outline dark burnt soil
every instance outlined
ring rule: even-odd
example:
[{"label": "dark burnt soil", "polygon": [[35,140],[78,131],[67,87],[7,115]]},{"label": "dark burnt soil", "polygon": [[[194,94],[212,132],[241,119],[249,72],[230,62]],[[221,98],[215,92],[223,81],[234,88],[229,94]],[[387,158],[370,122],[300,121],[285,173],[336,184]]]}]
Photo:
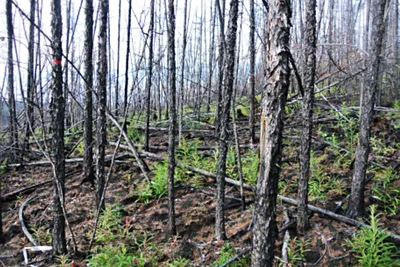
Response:
[{"label": "dark burnt soil", "polygon": [[[205,178],[205,185],[200,189],[185,185],[177,185],[176,200],[177,236],[168,235],[168,202],[167,197],[152,200],[147,203],[141,203],[132,198],[132,184],[140,183],[143,179],[138,169],[126,163],[119,163],[114,167],[106,195],[106,203],[120,205],[123,216],[121,224],[129,224],[130,231],[146,231],[161,250],[162,256],[157,266],[165,266],[176,256],[190,258],[189,266],[209,266],[217,259],[224,243],[228,243],[237,254],[251,245],[251,232],[252,204],[248,205],[245,211],[241,210],[239,202],[231,198],[227,198],[226,221],[227,240],[223,243],[217,242],[214,237],[215,183],[213,179]],[[31,193],[19,195],[17,199],[3,203],[3,228],[5,232],[5,243],[0,246],[0,255],[13,255],[13,257],[1,258],[0,266],[17,266],[23,262],[22,249],[27,246],[32,246],[22,232],[18,217],[18,211],[21,205],[27,198],[34,197],[24,210],[25,221],[32,231],[51,232],[52,224],[52,183],[39,187]],[[353,236],[357,229],[341,222],[334,221],[315,212],[311,217],[311,228],[303,239],[308,241],[307,250],[304,254],[304,263],[321,266],[347,266],[356,264],[345,242]],[[81,164],[66,164],[66,195],[65,201],[68,219],[74,233],[79,252],[87,252],[94,223],[94,190],[90,184],[79,185],[81,180]],[[3,186],[2,193],[8,193],[30,185],[52,179],[52,170],[50,166],[36,166],[9,170],[2,175]],[[330,194],[325,202],[316,200],[310,203],[333,211],[339,201],[344,201],[349,191],[349,182],[351,178],[351,168],[338,170],[344,177],[346,188],[344,194]],[[295,181],[297,172],[296,153],[293,148],[289,150],[286,145],[284,158],[288,163],[283,165],[282,178],[289,187]],[[287,210],[291,222],[295,221],[296,207],[278,202],[277,211],[278,228],[284,227],[283,211]],[[207,145],[215,145],[215,139],[210,137],[211,132],[194,133],[185,133],[187,139],[199,138]],[[160,147],[152,150],[160,152],[167,144],[166,135],[159,133],[152,137],[151,145]],[[398,234],[400,230],[398,217],[385,217],[382,221],[388,229]],[[275,256],[280,258],[284,233],[278,233]],[[227,185],[226,192],[227,196],[236,198],[240,196],[238,188]],[[289,246],[295,250],[296,227],[289,227],[291,239]],[[75,266],[86,266],[83,256],[69,255],[75,262]],[[253,199],[252,192],[246,192],[246,198],[250,203]],[[67,229],[67,238],[70,250],[72,245],[70,233]],[[47,262],[39,261],[36,266],[50,266]],[[43,240],[40,245],[50,245],[49,240]],[[289,197],[295,198],[294,190],[288,192]],[[39,260],[44,258],[39,254],[31,256]],[[289,130],[286,135],[293,135],[296,131]],[[387,163],[395,165],[397,161]],[[153,164],[148,159],[147,164]],[[111,146],[108,152],[112,153]],[[243,137],[242,144],[246,141]]]}]

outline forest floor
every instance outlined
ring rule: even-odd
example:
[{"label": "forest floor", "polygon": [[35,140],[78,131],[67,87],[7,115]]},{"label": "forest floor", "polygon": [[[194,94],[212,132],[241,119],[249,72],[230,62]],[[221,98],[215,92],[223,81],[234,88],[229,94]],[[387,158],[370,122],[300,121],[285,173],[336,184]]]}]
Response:
[{"label": "forest floor", "polygon": [[[138,168],[133,166],[134,159],[126,158],[116,162],[108,186],[105,199],[106,209],[101,217],[91,255],[85,257],[73,255],[59,258],[53,266],[86,266],[88,258],[100,255],[107,257],[120,255],[131,262],[126,265],[102,265],[107,266],[218,266],[251,247],[251,228],[253,192],[245,191],[247,205],[245,210],[241,211],[239,188],[226,184],[226,227],[227,241],[217,242],[214,237],[215,209],[215,179],[182,170],[180,176],[186,175],[186,179],[179,180],[176,189],[176,216],[177,236],[168,235],[168,199],[163,193],[159,198],[143,192],[150,188],[143,185],[145,181]],[[312,161],[312,177],[310,183],[310,204],[345,215],[353,170],[354,151],[356,144],[356,119],[345,113],[346,120],[339,115],[321,110],[321,114],[315,113],[315,120]],[[275,253],[277,266],[282,264],[281,259],[285,233],[289,234],[288,244],[289,264],[297,266],[357,266],[357,260],[348,243],[356,234],[358,229],[343,222],[333,220],[319,213],[310,213],[310,229],[304,236],[299,236],[293,223],[288,228],[286,222],[295,222],[296,208],[278,200],[277,211],[278,229],[284,230],[278,234]],[[400,234],[400,177],[399,173],[400,133],[397,127],[400,123],[400,114],[379,113],[374,120],[371,159],[378,166],[371,164],[368,171],[365,195],[366,205],[377,204],[381,226],[393,233]],[[0,246],[0,266],[19,266],[23,262],[22,249],[32,245],[23,234],[18,216],[19,209],[24,201],[33,197],[24,209],[24,220],[35,239],[42,245],[51,245],[52,211],[52,183],[50,182],[5,201],[2,208],[5,237],[5,243]],[[87,252],[95,223],[94,198],[94,188],[88,183],[81,185],[81,163],[67,163],[66,168],[66,196],[65,200],[68,219],[74,234],[78,252]],[[280,194],[296,199],[296,182],[298,169],[299,123],[289,113],[285,129],[281,180],[279,184]],[[52,169],[50,165],[8,168],[2,175],[3,184],[2,189],[3,195],[28,186],[52,180]],[[211,126],[204,123],[184,135],[186,145],[196,143],[178,156],[178,160],[186,160],[186,164],[194,163],[192,151],[211,165],[215,159],[215,150],[198,150],[199,146],[217,146]],[[256,149],[242,149],[245,172],[245,182],[254,185],[254,177],[246,177],[257,172],[257,164],[251,161],[258,161]],[[167,143],[167,132],[152,129],[151,151],[164,156]],[[247,146],[246,118],[242,118],[239,123],[240,143]],[[33,253],[29,256],[36,266],[49,266],[41,253]],[[146,162],[154,172],[152,179],[163,172],[161,164],[147,158]],[[249,253],[245,254],[229,266],[247,266],[249,262]],[[228,165],[228,176],[235,176],[237,169],[233,159]],[[71,233],[67,230],[68,248],[72,249]],[[90,266],[101,266],[101,259],[96,258]],[[369,224],[369,208],[362,221]],[[107,152],[112,155],[114,147],[110,146]],[[79,140],[79,135],[69,142]],[[1,257],[11,255],[8,259]]]}]

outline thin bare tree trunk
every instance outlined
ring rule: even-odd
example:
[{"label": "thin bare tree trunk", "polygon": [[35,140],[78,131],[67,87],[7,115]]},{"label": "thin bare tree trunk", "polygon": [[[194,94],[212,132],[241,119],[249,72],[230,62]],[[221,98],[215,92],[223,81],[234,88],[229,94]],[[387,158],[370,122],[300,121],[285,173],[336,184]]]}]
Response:
[{"label": "thin bare tree trunk", "polygon": [[86,83],[85,84],[85,95],[84,118],[84,150],[83,154],[84,159],[83,164],[84,180],[94,183],[93,153],[93,125],[93,96],[92,92],[93,88],[93,0],[86,0],[85,15],[85,29],[84,52],[84,67]]},{"label": "thin bare tree trunk", "polygon": [[[129,72],[128,74],[129,68],[129,59],[130,49],[131,23],[132,4],[132,0],[129,0],[128,15],[128,22],[127,41],[126,57],[125,64],[125,80],[124,99],[124,108],[123,113],[125,117],[127,115],[128,103],[128,90]],[[123,127],[124,131],[127,132],[127,126],[124,122]]]},{"label": "thin bare tree trunk", "polygon": [[250,80],[249,99],[250,105],[249,126],[249,134],[250,144],[253,145],[255,144],[255,19],[254,0],[250,0],[250,48],[249,46],[250,54]]},{"label": "thin bare tree trunk", "polygon": [[184,92],[184,88],[185,68],[185,61],[187,42],[187,26],[188,4],[188,0],[185,0],[184,13],[184,25],[183,38],[182,57],[181,62],[180,93],[180,99],[179,104],[180,110],[179,115],[180,113],[179,122],[178,139],[179,143],[181,142],[183,126],[183,112]]},{"label": "thin bare tree trunk", "polygon": [[169,81],[170,85],[169,92],[169,109],[170,109],[168,141],[169,141],[168,150],[168,189],[169,211],[169,231],[171,235],[176,235],[175,210],[175,194],[174,185],[175,157],[175,145],[176,123],[176,75],[175,52],[175,21],[174,0],[168,0],[168,47],[169,69]]},{"label": "thin bare tree trunk", "polygon": [[365,85],[362,92],[360,103],[360,123],[358,143],[355,156],[354,173],[351,189],[351,198],[348,213],[350,217],[357,217],[363,215],[364,211],[364,202],[365,176],[368,163],[368,157],[370,150],[369,142],[371,134],[371,125],[374,113],[374,107],[376,99],[377,87],[379,82],[378,80],[381,62],[381,58],[383,38],[385,31],[385,24],[384,17],[386,4],[387,0],[372,0],[373,5],[373,9],[375,13],[373,17],[372,27],[372,37],[370,49],[370,62],[364,82]]},{"label": "thin bare tree trunk", "polygon": [[6,3],[7,30],[8,38],[8,62],[7,60],[8,68],[8,104],[9,118],[8,125],[9,143],[11,151],[10,152],[11,160],[17,159],[18,140],[18,136],[17,121],[15,100],[14,91],[14,72],[13,51],[14,31],[12,19],[12,0],[7,0]]},{"label": "thin bare tree trunk", "polygon": [[211,99],[212,91],[212,82],[214,59],[215,43],[214,45],[215,37],[215,25],[216,15],[216,11],[215,7],[213,12],[212,4],[210,4],[210,20],[212,20],[211,25],[210,35],[209,54],[209,66],[208,89],[207,102],[206,113],[210,112]]},{"label": "thin bare tree trunk", "polygon": [[65,224],[65,219],[62,207],[64,205],[65,189],[64,185],[65,173],[64,148],[64,127],[65,105],[65,100],[63,96],[63,91],[62,84],[63,80],[62,73],[62,22],[61,5],[60,0],[52,0],[51,4],[52,14],[51,26],[52,30],[52,41],[51,45],[53,62],[52,75],[53,76],[51,109],[53,133],[52,142],[52,154],[54,155],[55,177],[53,195],[54,209],[54,213],[52,238],[53,254],[60,255],[66,253]]},{"label": "thin bare tree trunk", "polygon": [[225,56],[226,54],[225,63],[225,71],[224,92],[222,100],[223,105],[221,106],[222,110],[220,121],[219,143],[218,145],[219,149],[216,174],[217,186],[216,215],[216,240],[222,240],[226,239],[224,215],[225,189],[226,161],[228,146],[227,142],[229,136],[228,131],[229,127],[228,123],[234,82],[235,70],[235,54],[237,30],[238,10],[239,0],[231,0],[230,3],[229,20],[228,25]]},{"label": "thin bare tree trunk", "polygon": [[300,170],[298,184],[298,203],[297,228],[299,233],[302,234],[306,231],[309,226],[307,210],[308,198],[308,183],[310,175],[310,154],[311,148],[312,126],[313,103],[314,99],[315,74],[316,64],[316,0],[306,0],[306,6],[307,14],[306,12],[305,37],[305,57],[306,61],[304,79],[305,84],[303,100],[302,113],[303,119],[300,158]]},{"label": "thin bare tree trunk", "polygon": [[98,43],[98,58],[99,66],[97,76],[98,74],[98,103],[97,108],[98,112],[97,117],[97,144],[96,173],[96,205],[97,209],[101,209],[105,203],[102,203],[102,194],[105,184],[105,148],[107,140],[106,133],[106,128],[107,88],[107,28],[109,4],[108,0],[100,0],[100,21]]},{"label": "thin bare tree trunk", "polygon": [[268,37],[266,41],[267,49],[267,57],[265,60],[267,64],[267,83],[264,89],[262,108],[261,121],[260,152],[260,172],[257,180],[256,197],[254,212],[253,245],[251,260],[251,266],[261,266],[266,267],[273,266],[274,254],[274,245],[277,232],[276,225],[276,202],[278,191],[278,182],[281,168],[280,164],[282,148],[282,136],[284,121],[284,113],[290,80],[289,56],[290,52],[289,48],[291,17],[291,9],[289,1],[272,0],[268,0],[269,12],[267,24]]},{"label": "thin bare tree trunk", "polygon": [[115,96],[115,116],[118,120],[119,108],[119,69],[120,63],[119,65],[120,57],[120,43],[121,23],[121,0],[119,0],[118,9],[118,28],[117,47],[117,64],[116,69],[117,67],[116,77]]},{"label": "thin bare tree trunk", "polygon": [[148,70],[148,75],[146,85],[146,118],[145,137],[144,150],[148,152],[149,146],[149,130],[150,118],[151,114],[150,109],[151,102],[150,101],[150,97],[152,81],[153,65],[153,43],[154,21],[154,11],[155,5],[154,0],[151,0],[150,5],[151,10],[150,14],[149,37],[150,38],[149,43],[149,49]]},{"label": "thin bare tree trunk", "polygon": [[[26,133],[25,142],[29,142],[29,138],[31,134],[31,130],[34,131],[34,100],[35,88],[34,59],[34,52],[35,34],[35,30],[34,26],[35,22],[35,11],[36,9],[35,0],[30,0],[30,22],[29,35],[28,54],[27,87],[27,105],[26,122],[25,129]],[[24,149],[29,149],[29,145],[26,144]]]}]

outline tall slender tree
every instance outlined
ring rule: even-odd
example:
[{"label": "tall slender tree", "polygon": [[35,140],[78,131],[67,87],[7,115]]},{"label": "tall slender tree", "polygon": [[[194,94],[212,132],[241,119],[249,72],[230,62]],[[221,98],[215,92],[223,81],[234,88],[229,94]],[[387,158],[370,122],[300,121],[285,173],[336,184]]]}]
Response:
[{"label": "tall slender tree", "polygon": [[115,94],[115,117],[118,118],[119,112],[119,69],[120,63],[119,65],[120,57],[120,43],[121,23],[121,0],[119,0],[118,9],[118,28],[117,47],[117,59],[116,63],[117,63],[116,69]]},{"label": "tall slender tree", "polygon": [[145,139],[144,150],[148,151],[149,147],[149,133],[150,119],[151,113],[150,115],[151,97],[151,92],[153,68],[153,53],[154,19],[154,13],[155,5],[154,0],[150,0],[150,12],[149,37],[149,49],[148,68],[148,72],[146,84],[146,120],[145,135]]},{"label": "tall slender tree", "polygon": [[65,219],[63,211],[65,192],[64,180],[65,178],[64,143],[64,134],[65,100],[63,94],[62,81],[63,83],[61,59],[62,61],[62,17],[60,0],[52,0],[51,5],[51,19],[52,39],[51,45],[53,62],[52,69],[52,98],[51,102],[52,134],[52,150],[54,165],[54,172],[55,176],[53,193],[54,213],[52,239],[53,253],[58,255],[66,253],[65,224]]},{"label": "tall slender tree", "polygon": [[358,144],[357,145],[355,157],[354,172],[351,189],[351,196],[348,214],[351,217],[357,217],[363,215],[364,211],[364,199],[365,179],[366,171],[370,149],[369,143],[371,135],[371,125],[374,113],[374,107],[376,100],[376,95],[379,81],[378,80],[382,56],[382,45],[385,32],[385,24],[384,17],[387,0],[371,0],[373,5],[372,11],[376,13],[373,15],[372,28],[372,36],[369,54],[369,62],[367,72],[364,79],[364,86],[361,94],[360,107],[360,120]]},{"label": "tall slender tree", "polygon": [[[132,4],[132,0],[129,0],[128,15],[128,19],[127,38],[127,46],[126,50],[125,67],[125,76],[124,95],[124,108],[123,112],[124,116],[126,115],[128,107],[128,91],[129,75],[128,70],[129,72],[129,67],[130,49],[131,29],[131,22]],[[127,130],[126,126],[127,126],[125,122],[122,129],[125,131]]]},{"label": "tall slender tree", "polygon": [[188,0],[185,0],[184,9],[184,23],[183,28],[184,26],[183,33],[182,56],[181,61],[180,85],[180,98],[179,105],[180,109],[179,116],[179,125],[178,136],[178,140],[180,143],[182,137],[183,123],[183,111],[184,91],[184,86],[185,68],[186,64],[185,63],[186,52],[187,42],[187,26],[188,4]]},{"label": "tall slender tree", "polygon": [[290,54],[289,45],[291,21],[291,9],[289,1],[273,0],[268,0],[269,11],[267,25],[268,36],[266,41],[267,49],[267,54],[265,59],[267,66],[267,82],[263,94],[261,121],[260,152],[260,171],[257,181],[254,212],[253,245],[251,260],[252,266],[273,266],[274,254],[273,255],[274,244],[277,232],[276,225],[276,202],[278,191],[278,183],[280,171],[280,164],[282,148],[282,136],[284,121],[284,113],[290,80],[289,56]]},{"label": "tall slender tree", "polygon": [[249,43],[250,57],[250,82],[249,97],[250,105],[249,126],[249,136],[251,146],[255,143],[255,51],[255,13],[254,0],[250,0],[250,36],[249,40],[250,44]]},{"label": "tall slender tree", "polygon": [[174,185],[175,157],[175,146],[176,124],[176,73],[175,50],[175,19],[174,0],[168,0],[168,45],[169,71],[169,81],[170,85],[169,92],[169,126],[168,139],[169,143],[168,148],[168,189],[169,211],[169,230],[170,234],[174,235],[176,234],[175,211],[175,194]]},{"label": "tall slender tree", "polygon": [[[28,142],[31,131],[30,127],[32,127],[32,131],[34,128],[34,118],[33,114],[34,108],[35,85],[34,62],[34,56],[35,34],[35,30],[34,26],[35,22],[35,13],[36,7],[35,0],[30,0],[30,24],[29,33],[28,54],[28,58],[27,81],[27,110],[26,115],[27,119],[26,128],[26,142]],[[29,149],[29,145],[26,145],[25,149]]]},{"label": "tall slender tree", "polygon": [[98,86],[97,95],[98,99],[97,110],[97,126],[96,137],[97,141],[96,176],[96,206],[99,210],[103,207],[102,196],[105,184],[105,170],[104,168],[105,148],[107,140],[106,135],[106,129],[107,87],[107,71],[108,73],[107,64],[107,28],[109,4],[108,0],[100,0],[100,21],[98,41],[98,70],[97,74],[98,78]]},{"label": "tall slender tree", "polygon": [[84,69],[86,82],[84,86],[85,88],[84,124],[84,159],[83,164],[84,180],[94,183],[93,153],[93,107],[93,96],[92,92],[93,88],[93,0],[85,0],[85,29],[84,52]]},{"label": "tall slender tree", "polygon": [[6,14],[7,24],[8,46],[8,59],[7,63],[8,67],[8,81],[7,79],[8,87],[8,101],[9,121],[8,129],[9,139],[9,143],[11,151],[10,155],[11,159],[15,159],[17,155],[18,141],[18,136],[17,121],[15,100],[14,89],[14,72],[13,51],[14,31],[12,17],[12,0],[6,0]]},{"label": "tall slender tree", "polygon": [[215,117],[214,121],[215,129],[215,135],[218,136],[220,129],[220,119],[222,111],[223,84],[224,74],[224,63],[225,41],[225,8],[226,0],[222,0],[222,8],[219,0],[215,1],[216,8],[218,12],[215,12],[216,16],[218,13],[220,33],[219,34],[218,68],[218,78],[217,95],[217,99]]},{"label": "tall slender tree", "polygon": [[218,240],[222,240],[226,238],[225,229],[224,214],[225,186],[226,164],[226,159],[228,147],[227,143],[229,134],[229,127],[228,122],[231,105],[235,74],[235,54],[237,30],[238,10],[239,4],[239,0],[231,0],[230,3],[229,19],[227,33],[225,57],[225,71],[224,92],[222,100],[222,111],[220,119],[220,124],[219,141],[218,146],[219,150],[217,162],[216,178],[217,182],[216,218],[216,237]]},{"label": "tall slender tree", "polygon": [[312,119],[314,94],[316,59],[316,0],[306,0],[306,8],[305,41],[305,58],[306,60],[304,78],[305,87],[302,105],[302,132],[300,158],[300,171],[298,183],[298,205],[297,228],[299,233],[304,233],[308,226],[309,225],[307,212],[308,194],[308,184],[310,173],[310,158],[312,129]]}]

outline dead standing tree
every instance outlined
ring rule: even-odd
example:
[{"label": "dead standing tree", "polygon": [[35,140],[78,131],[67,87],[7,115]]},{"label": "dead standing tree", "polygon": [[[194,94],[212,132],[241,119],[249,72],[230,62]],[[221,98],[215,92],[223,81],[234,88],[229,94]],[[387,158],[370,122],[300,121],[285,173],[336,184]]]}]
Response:
[{"label": "dead standing tree", "polygon": [[97,209],[101,209],[104,203],[103,202],[102,195],[105,184],[105,149],[107,140],[106,133],[106,119],[107,99],[106,101],[107,93],[107,32],[108,14],[109,4],[108,0],[100,0],[100,21],[98,43],[98,91],[97,95],[98,99],[97,111],[98,109],[97,125],[97,129],[96,133],[97,137],[97,144],[96,181],[96,205]]},{"label": "dead standing tree", "polygon": [[86,0],[85,13],[85,29],[84,52],[84,62],[85,80],[86,78],[85,87],[85,95],[84,118],[84,163],[83,161],[84,181],[88,181],[94,183],[93,155],[93,135],[92,131],[93,115],[93,98],[92,94],[93,86],[93,0]]},{"label": "dead standing tree", "polygon": [[225,231],[224,214],[223,209],[224,207],[225,191],[226,160],[228,147],[227,140],[228,142],[228,123],[231,104],[231,100],[233,91],[235,71],[235,53],[237,29],[238,12],[239,0],[231,0],[230,5],[229,18],[226,43],[225,73],[224,92],[222,100],[222,110],[220,119],[219,144],[219,149],[216,174],[217,185],[216,216],[216,239],[221,240],[226,239]]},{"label": "dead standing tree", "polygon": [[366,171],[370,149],[369,142],[371,135],[371,125],[374,113],[374,108],[378,84],[378,80],[381,62],[383,37],[385,32],[385,28],[384,17],[387,0],[372,0],[373,8],[372,7],[373,12],[377,12],[373,15],[372,28],[372,36],[369,53],[369,59],[370,63],[368,67],[364,82],[364,87],[361,93],[360,108],[360,123],[358,143],[355,156],[354,173],[351,189],[351,198],[348,213],[349,217],[357,217],[363,215],[364,211],[364,199],[365,179]]},{"label": "dead standing tree", "polygon": [[290,52],[289,47],[291,20],[291,9],[289,1],[273,0],[268,0],[269,12],[267,23],[268,36],[266,41],[267,51],[266,59],[267,69],[267,84],[265,85],[262,105],[260,147],[260,172],[257,180],[256,197],[254,212],[253,247],[251,259],[251,266],[273,266],[274,254],[274,244],[277,232],[276,225],[276,202],[278,191],[278,183],[280,172],[280,163],[282,147],[282,138],[284,114],[290,80],[290,71],[289,64]]},{"label": "dead standing tree", "polygon": [[14,91],[14,72],[13,51],[14,31],[12,19],[12,0],[6,0],[6,14],[7,24],[8,46],[8,59],[7,63],[8,67],[8,101],[9,121],[8,130],[10,150],[10,155],[12,160],[16,158],[18,145],[18,136],[17,121],[15,100]]},{"label": "dead standing tree", "polygon": [[307,203],[308,201],[308,184],[310,173],[310,154],[311,148],[312,126],[313,103],[314,99],[315,74],[316,62],[316,0],[306,0],[306,8],[305,41],[305,60],[306,58],[304,78],[305,87],[302,105],[302,132],[300,158],[300,171],[298,185],[298,199],[299,203],[298,207],[297,228],[299,233],[303,233],[308,227]]},{"label": "dead standing tree", "polygon": [[168,69],[170,86],[169,91],[169,109],[170,113],[169,122],[168,143],[169,141],[168,150],[168,189],[169,211],[169,230],[170,234],[174,235],[176,234],[175,213],[175,196],[174,183],[175,159],[175,146],[176,124],[176,73],[175,50],[175,21],[174,0],[168,0],[168,48],[169,70]]},{"label": "dead standing tree", "polygon": [[55,177],[53,194],[54,208],[53,212],[54,212],[52,239],[53,253],[57,255],[66,254],[65,226],[65,219],[63,211],[65,192],[65,188],[64,184],[65,174],[64,145],[64,131],[65,101],[63,96],[62,79],[62,67],[61,63],[62,55],[62,24],[61,5],[60,0],[52,0],[51,5],[51,20],[52,38],[51,43],[53,63],[52,70],[52,77],[53,81],[52,88],[51,113],[52,124],[52,150],[54,166],[54,171]]}]

